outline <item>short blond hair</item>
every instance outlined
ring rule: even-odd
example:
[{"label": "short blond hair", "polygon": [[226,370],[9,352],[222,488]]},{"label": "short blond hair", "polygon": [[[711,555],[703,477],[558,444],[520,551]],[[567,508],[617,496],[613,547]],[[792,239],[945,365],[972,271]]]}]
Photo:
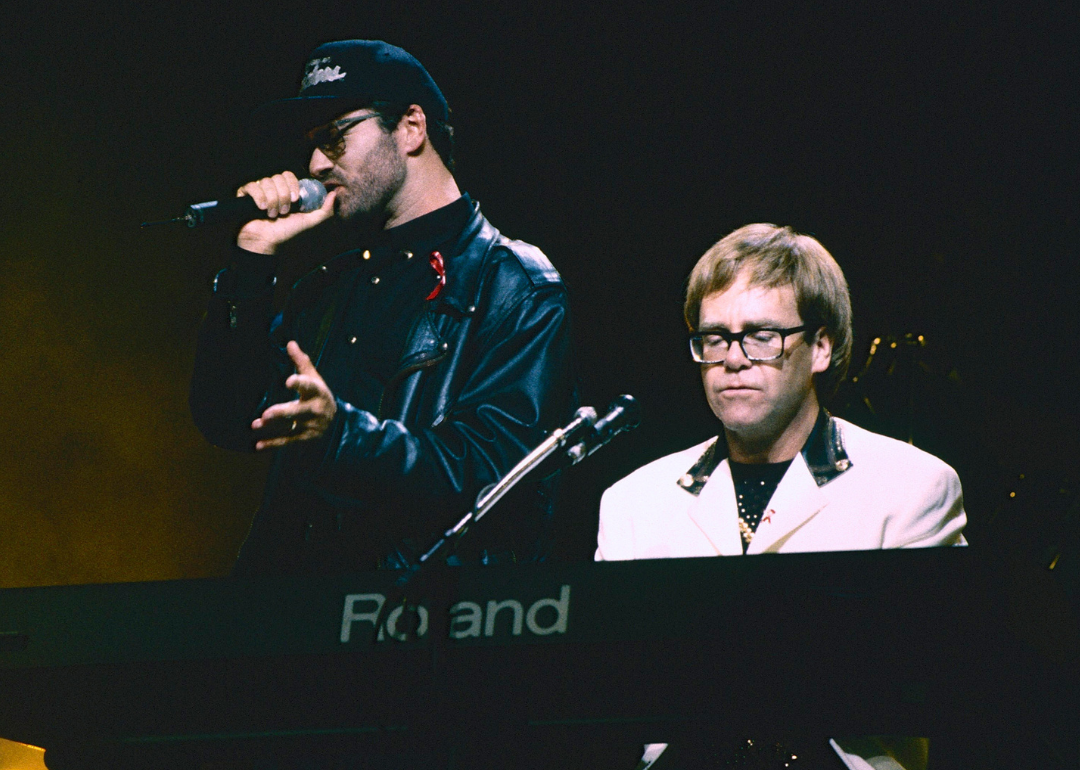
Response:
[{"label": "short blond hair", "polygon": [[701,304],[706,296],[726,290],[742,274],[747,274],[750,285],[768,287],[793,286],[798,311],[803,323],[818,328],[823,327],[832,344],[830,367],[816,378],[819,396],[831,396],[847,374],[852,349],[852,311],[848,287],[842,271],[830,253],[813,237],[798,233],[791,228],[759,222],[741,227],[714,244],[698,261],[689,276],[684,305],[684,318],[692,332],[697,329]]}]

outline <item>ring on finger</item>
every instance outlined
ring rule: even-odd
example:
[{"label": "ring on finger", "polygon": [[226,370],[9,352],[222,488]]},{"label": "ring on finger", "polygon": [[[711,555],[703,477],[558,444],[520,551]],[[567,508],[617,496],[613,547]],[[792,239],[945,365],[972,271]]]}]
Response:
[{"label": "ring on finger", "polygon": [[291,433],[292,433],[296,432],[297,426],[298,424],[296,420],[293,420],[291,425],[290,432]]}]

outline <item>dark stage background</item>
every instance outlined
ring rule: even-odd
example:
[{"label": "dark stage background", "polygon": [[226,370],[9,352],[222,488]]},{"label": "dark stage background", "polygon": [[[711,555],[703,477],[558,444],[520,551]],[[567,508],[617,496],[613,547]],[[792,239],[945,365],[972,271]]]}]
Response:
[{"label": "dark stage background", "polygon": [[5,180],[0,230],[0,386],[5,450],[0,454],[0,587],[225,575],[257,505],[266,462],[206,446],[187,416],[186,391],[197,329],[225,236],[177,229],[139,230],[139,221],[174,216],[188,203],[229,194],[253,169],[239,134],[246,114],[259,103],[295,92],[306,52],[325,40],[369,36],[402,45],[424,62],[450,100],[458,139],[458,179],[500,230],[543,247],[570,285],[585,402],[601,408],[618,393],[633,393],[645,409],[642,426],[570,474],[559,551],[561,559],[590,559],[600,490],[645,461],[703,439],[717,430],[686,352],[680,310],[683,279],[698,256],[719,237],[749,221],[784,223],[818,236],[848,273],[856,309],[856,373],[875,335],[925,334],[925,348],[898,347],[836,404],[836,410],[937,452],[958,467],[965,485],[972,543],[1007,548],[1035,561],[1077,536],[1076,350],[1080,327],[1076,305],[1076,20],[1067,5],[667,3],[649,9],[582,4],[342,3],[278,5],[240,1],[197,4],[105,3],[28,4],[6,13],[0,55]]}]

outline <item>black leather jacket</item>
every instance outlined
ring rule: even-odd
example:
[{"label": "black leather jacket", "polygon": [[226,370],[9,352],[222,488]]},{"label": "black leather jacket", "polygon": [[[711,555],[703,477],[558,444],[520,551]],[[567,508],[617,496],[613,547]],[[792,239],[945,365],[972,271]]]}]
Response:
[{"label": "black leather jacket", "polygon": [[[232,268],[219,272],[207,317],[200,332],[190,400],[194,421],[210,442],[223,447],[252,452],[254,440],[249,423],[269,405],[295,397],[282,384],[293,368],[282,347],[294,338],[312,358],[337,399],[337,415],[323,439],[295,444],[277,452],[261,505],[235,569],[240,574],[296,572],[344,572],[399,565],[472,507],[479,490],[500,478],[550,431],[569,420],[576,405],[566,290],[557,272],[538,248],[503,237],[476,209],[453,249],[446,256],[446,285],[436,299],[427,302],[413,323],[397,372],[386,385],[378,415],[348,404],[347,387],[335,388],[334,375],[347,341],[334,328],[349,290],[341,254],[297,283],[277,325],[267,334],[272,315],[272,267],[264,267],[260,276]],[[548,547],[552,501],[549,487],[540,483],[507,498],[461,542],[456,559],[467,562],[542,560]]]}]

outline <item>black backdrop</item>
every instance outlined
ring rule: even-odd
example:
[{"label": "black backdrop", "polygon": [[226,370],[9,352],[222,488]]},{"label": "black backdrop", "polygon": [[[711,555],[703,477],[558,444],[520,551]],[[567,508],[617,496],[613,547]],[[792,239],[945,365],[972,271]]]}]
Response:
[{"label": "black backdrop", "polygon": [[[378,37],[403,46],[424,62],[449,98],[458,139],[458,180],[503,232],[541,246],[570,285],[585,402],[601,408],[617,393],[633,393],[644,407],[644,423],[569,478],[560,549],[563,559],[590,558],[599,491],[644,461],[703,439],[717,430],[684,349],[680,310],[682,283],[693,262],[716,238],[749,221],[786,223],[820,238],[848,273],[856,308],[856,371],[874,335],[924,334],[928,344],[867,392],[850,392],[838,409],[937,451],[962,471],[974,539],[1009,538],[1013,527],[991,527],[1021,472],[1068,508],[1080,455],[1073,396],[1077,383],[1076,173],[1075,22],[1061,5],[688,3],[640,8],[616,4],[260,3],[29,3],[6,17],[0,56],[5,185],[0,228],[0,388],[5,446],[0,463],[0,586],[224,575],[256,505],[266,462],[206,447],[187,417],[186,381],[221,234],[138,229],[139,221],[177,215],[185,204],[228,192],[250,172],[240,128],[253,105],[295,92],[305,53],[322,41],[351,37]],[[869,394],[878,415],[856,407]]]}]

